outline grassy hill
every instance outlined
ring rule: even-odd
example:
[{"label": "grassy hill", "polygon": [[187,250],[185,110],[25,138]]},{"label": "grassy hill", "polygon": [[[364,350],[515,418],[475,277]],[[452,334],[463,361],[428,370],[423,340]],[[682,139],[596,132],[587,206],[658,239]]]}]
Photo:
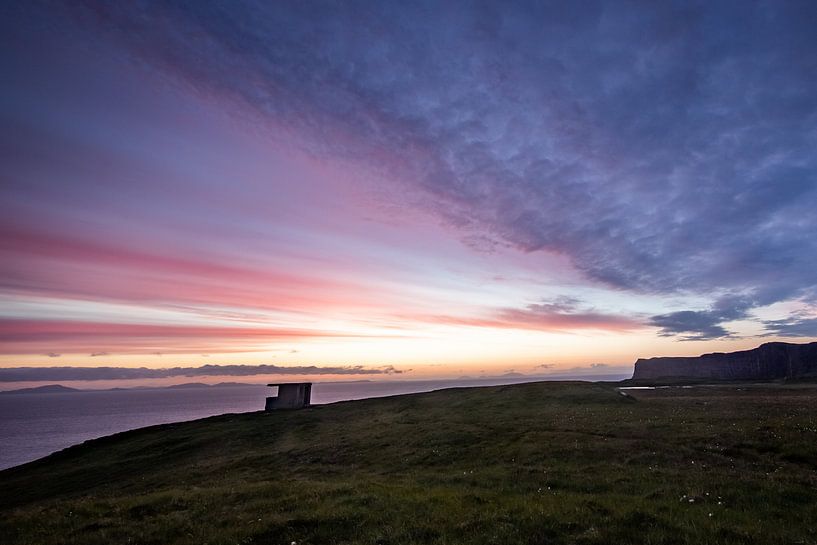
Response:
[{"label": "grassy hill", "polygon": [[3,544],[216,543],[355,543],[648,544],[817,543],[817,389],[813,386],[751,386],[633,391],[633,399],[620,395],[612,384],[563,382],[452,390],[341,403],[290,412],[227,415],[181,424],[155,426],[85,443],[31,464],[0,472],[0,533]]}]

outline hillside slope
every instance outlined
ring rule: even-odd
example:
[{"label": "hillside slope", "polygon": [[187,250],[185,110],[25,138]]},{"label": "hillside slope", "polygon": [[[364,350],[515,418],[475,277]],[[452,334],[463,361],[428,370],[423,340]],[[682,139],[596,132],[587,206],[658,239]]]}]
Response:
[{"label": "hillside slope", "polygon": [[147,428],[92,441],[31,464],[0,472],[0,533],[7,544],[186,543],[362,543],[381,544],[436,543],[624,544],[629,543],[817,543],[817,391],[811,388],[720,388],[635,391],[633,399],[621,396],[612,384],[539,383],[485,388],[462,389],[341,403],[292,412],[227,415],[192,422]]}]

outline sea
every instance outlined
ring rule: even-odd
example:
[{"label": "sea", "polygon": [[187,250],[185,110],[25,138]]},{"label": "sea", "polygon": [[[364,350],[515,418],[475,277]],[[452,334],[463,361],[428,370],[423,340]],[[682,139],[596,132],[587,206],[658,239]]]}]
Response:
[{"label": "sea", "polygon": [[[150,388],[38,393],[0,393],[0,470],[26,463],[88,440],[151,425],[192,420],[220,414],[250,412],[263,410],[265,399],[272,392],[263,385],[237,385],[233,384],[179,388]],[[472,387],[530,382],[530,378],[508,378],[459,380],[330,382],[313,384],[311,404],[325,404],[341,401],[422,392],[455,387]],[[608,380],[596,377],[589,380]]]}]

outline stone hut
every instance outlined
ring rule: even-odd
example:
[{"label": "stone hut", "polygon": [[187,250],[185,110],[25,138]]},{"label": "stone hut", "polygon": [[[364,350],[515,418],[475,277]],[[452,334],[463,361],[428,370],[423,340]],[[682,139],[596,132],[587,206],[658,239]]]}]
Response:
[{"label": "stone hut", "polygon": [[277,384],[269,384],[266,386],[278,388],[278,395],[273,397],[266,397],[265,411],[270,411],[280,409],[297,409],[309,407],[311,399],[311,391],[312,383],[279,383]]}]

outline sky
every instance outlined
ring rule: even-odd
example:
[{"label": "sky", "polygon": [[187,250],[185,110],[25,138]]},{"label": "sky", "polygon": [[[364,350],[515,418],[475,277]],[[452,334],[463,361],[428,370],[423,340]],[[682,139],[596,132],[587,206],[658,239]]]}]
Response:
[{"label": "sky", "polygon": [[[807,342],[817,339],[817,8],[815,2],[235,2],[3,2],[0,14],[0,383],[75,380],[100,381],[202,376],[201,366],[259,366],[232,370],[237,376],[407,379],[494,375],[623,372],[639,357],[740,350],[769,341]],[[219,381],[226,370],[208,367]]]}]

